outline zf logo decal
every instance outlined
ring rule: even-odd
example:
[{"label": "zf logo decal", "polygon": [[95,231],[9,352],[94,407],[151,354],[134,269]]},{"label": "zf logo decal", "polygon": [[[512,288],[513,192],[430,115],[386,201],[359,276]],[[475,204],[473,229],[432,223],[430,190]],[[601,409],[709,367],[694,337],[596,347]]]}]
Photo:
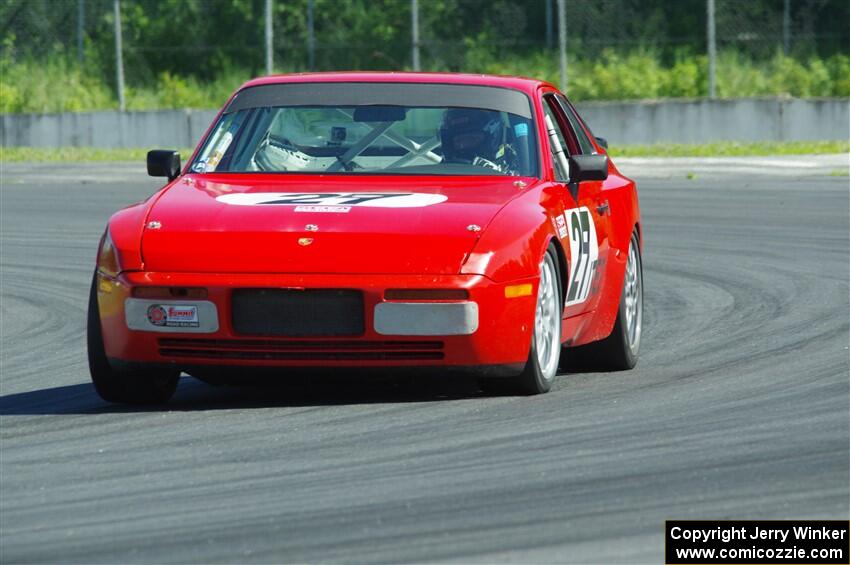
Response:
[{"label": "zf logo decal", "polygon": [[569,286],[566,298],[566,306],[583,303],[588,297],[598,261],[598,245],[596,231],[593,219],[588,208],[583,207],[565,211],[564,215],[568,228],[571,254],[569,280]]},{"label": "zf logo decal", "polygon": [[422,207],[440,203],[446,201],[447,196],[438,194],[414,193],[293,193],[268,192],[264,193],[238,193],[219,196],[215,199],[226,204],[251,206],[256,205],[285,205],[294,206],[305,205],[328,206],[362,207],[402,208]]}]

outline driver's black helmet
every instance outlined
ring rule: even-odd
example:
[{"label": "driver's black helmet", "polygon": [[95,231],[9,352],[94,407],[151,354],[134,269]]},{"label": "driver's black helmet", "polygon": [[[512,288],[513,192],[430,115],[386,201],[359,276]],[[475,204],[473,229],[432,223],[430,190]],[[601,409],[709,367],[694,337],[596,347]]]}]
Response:
[{"label": "driver's black helmet", "polygon": [[494,160],[498,150],[503,142],[503,124],[497,111],[467,108],[450,108],[444,114],[439,132],[442,151],[446,162],[471,162],[477,157]]}]

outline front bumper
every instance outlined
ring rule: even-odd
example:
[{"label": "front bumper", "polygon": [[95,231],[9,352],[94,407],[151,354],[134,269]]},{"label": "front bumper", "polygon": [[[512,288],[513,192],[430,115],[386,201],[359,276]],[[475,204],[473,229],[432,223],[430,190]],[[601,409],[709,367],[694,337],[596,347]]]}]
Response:
[{"label": "front bumper", "polygon": [[[536,277],[498,284],[481,275],[276,275],[125,272],[114,278],[98,275],[98,300],[107,356],[116,364],[151,364],[181,367],[228,367],[241,366],[264,367],[500,367],[501,372],[520,371],[525,364],[531,341],[537,282]],[[363,292],[365,330],[361,335],[338,337],[272,337],[240,334],[233,329],[231,297],[234,290],[243,288],[332,289],[355,289]],[[190,328],[147,326],[139,318],[151,302],[198,305],[199,325]],[[384,300],[386,289],[467,289],[470,298],[462,302],[424,302],[406,303]],[[143,286],[205,288],[208,295],[202,300],[141,300],[131,297],[133,288]],[[507,298],[505,288],[531,283],[532,293]],[[210,308],[214,308],[215,324],[211,321]]]}]

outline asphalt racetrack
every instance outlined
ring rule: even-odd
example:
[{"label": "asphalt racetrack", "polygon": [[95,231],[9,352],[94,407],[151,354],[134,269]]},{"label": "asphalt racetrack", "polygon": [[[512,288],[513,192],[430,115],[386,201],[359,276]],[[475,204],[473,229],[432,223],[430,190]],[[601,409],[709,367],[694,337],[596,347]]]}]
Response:
[{"label": "asphalt racetrack", "polygon": [[620,160],[623,170],[638,179],[644,220],[646,309],[642,354],[637,370],[622,373],[562,374],[550,394],[536,397],[485,397],[470,380],[357,380],[345,376],[298,380],[281,387],[221,388],[184,378],[173,402],[164,409],[142,410],[104,404],[90,386],[85,359],[85,307],[97,242],[111,211],[151,194],[160,184],[144,176],[143,164],[2,164],[2,352],[0,374],[0,562],[400,562],[404,561],[661,563],[664,519],[848,518],[850,502],[850,384],[848,355],[850,235],[848,201],[847,155],[815,158],[704,160]]}]

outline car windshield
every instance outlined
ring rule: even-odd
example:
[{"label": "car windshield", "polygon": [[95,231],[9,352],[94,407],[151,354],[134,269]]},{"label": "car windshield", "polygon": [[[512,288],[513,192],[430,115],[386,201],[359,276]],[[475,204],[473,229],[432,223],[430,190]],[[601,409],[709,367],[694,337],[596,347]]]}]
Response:
[{"label": "car windshield", "polygon": [[[265,104],[276,96],[256,96],[235,99],[219,119],[191,167],[191,171],[198,173],[226,172],[455,175],[480,175],[539,176],[533,121],[529,111],[519,104],[519,114],[509,111],[513,107],[498,102],[480,107],[471,106],[467,95],[447,99],[463,105],[445,106],[391,104],[393,98],[379,97],[378,104]],[[337,94],[333,98],[345,103],[345,97]],[[360,103],[364,96],[353,96]],[[297,95],[288,97],[300,101]]]}]

